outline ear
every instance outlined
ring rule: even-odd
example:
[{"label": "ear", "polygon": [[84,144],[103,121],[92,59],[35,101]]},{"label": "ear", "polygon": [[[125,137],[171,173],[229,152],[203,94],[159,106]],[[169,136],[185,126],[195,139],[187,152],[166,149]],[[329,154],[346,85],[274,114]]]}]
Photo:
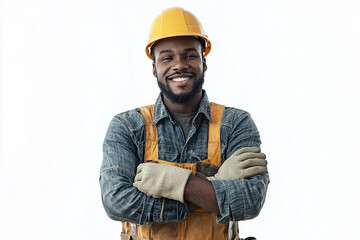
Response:
[{"label": "ear", "polygon": [[203,71],[205,72],[207,69],[206,58],[203,57]]},{"label": "ear", "polygon": [[153,69],[153,73],[154,77],[157,77],[156,69],[155,62],[152,63]]}]

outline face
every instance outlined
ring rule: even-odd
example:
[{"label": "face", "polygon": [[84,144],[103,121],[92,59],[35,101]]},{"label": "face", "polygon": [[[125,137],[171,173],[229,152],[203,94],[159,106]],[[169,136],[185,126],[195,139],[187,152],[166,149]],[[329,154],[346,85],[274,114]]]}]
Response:
[{"label": "face", "polygon": [[188,102],[194,98],[199,94],[201,94],[202,87],[204,80],[204,73],[207,69],[206,62],[202,54],[200,41],[192,37],[174,37],[160,40],[157,44],[154,50],[155,61],[153,64],[153,73],[155,77],[157,77],[158,84],[163,95],[166,98],[172,102],[180,104]]}]

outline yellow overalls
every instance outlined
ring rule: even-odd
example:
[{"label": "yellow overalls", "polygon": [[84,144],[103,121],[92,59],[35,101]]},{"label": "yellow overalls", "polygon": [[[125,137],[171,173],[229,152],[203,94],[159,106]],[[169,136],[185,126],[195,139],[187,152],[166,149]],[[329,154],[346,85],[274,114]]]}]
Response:
[{"label": "yellow overalls", "polygon": [[[217,224],[215,214],[199,208],[198,210],[190,211],[185,220],[180,222],[172,222],[163,224],[157,223],[150,225],[138,225],[127,222],[122,222],[122,239],[153,239],[170,240],[174,239],[179,240],[227,240],[229,224]],[[144,158],[144,162],[151,161],[156,161],[163,164],[167,164],[191,170],[193,175],[197,172],[196,163],[174,163],[158,159],[158,138],[156,125],[152,126],[154,111],[154,105],[149,105],[141,108],[141,112],[144,118],[146,133],[146,138]],[[221,119],[225,107],[214,103],[210,103],[211,111],[211,117],[213,122],[209,123],[208,152],[208,159],[201,162],[213,164],[220,167],[221,163],[221,153],[220,130]]]}]

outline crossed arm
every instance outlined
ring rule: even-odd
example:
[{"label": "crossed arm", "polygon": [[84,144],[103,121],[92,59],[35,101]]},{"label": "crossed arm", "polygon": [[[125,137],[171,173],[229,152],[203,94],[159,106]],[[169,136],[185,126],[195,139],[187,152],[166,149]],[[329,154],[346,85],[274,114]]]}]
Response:
[{"label": "crossed arm", "polygon": [[259,212],[264,201],[267,185],[269,181],[267,173],[251,177],[247,179],[217,180],[210,181],[193,176],[189,176],[184,186],[183,197],[183,202],[161,196],[151,197],[132,185],[136,176],[138,166],[142,165],[137,154],[138,152],[136,142],[127,127],[125,123],[118,118],[114,118],[109,127],[104,143],[104,157],[100,175],[100,184],[102,192],[102,198],[104,207],[109,217],[115,220],[123,221],[127,221],[139,224],[151,224],[154,222],[168,222],[181,221],[185,219],[189,209],[196,205],[202,208],[213,212],[217,215],[219,223],[248,219],[255,217]]},{"label": "crossed arm", "polygon": [[266,156],[262,153],[260,153],[260,148],[255,147],[241,149],[233,154],[230,158],[228,158],[215,175],[207,178],[207,180],[194,176],[190,176],[184,190],[184,198],[192,204],[192,205],[199,206],[204,209],[212,212],[220,216],[220,211],[219,209],[215,191],[213,185],[208,180],[242,179],[267,172],[267,161],[265,160]]},{"label": "crossed arm", "polygon": [[195,205],[219,215],[220,213],[215,190],[212,185],[208,180],[223,180],[242,179],[267,172],[267,166],[266,156],[260,152],[260,148],[256,147],[247,147],[236,151],[232,156],[227,159],[214,176],[210,176],[206,179],[191,175],[191,171],[177,167],[162,164],[152,163],[144,163],[139,165],[137,169],[137,174],[133,185],[140,191],[149,196],[158,198],[162,197],[176,200],[182,202],[187,201]]}]

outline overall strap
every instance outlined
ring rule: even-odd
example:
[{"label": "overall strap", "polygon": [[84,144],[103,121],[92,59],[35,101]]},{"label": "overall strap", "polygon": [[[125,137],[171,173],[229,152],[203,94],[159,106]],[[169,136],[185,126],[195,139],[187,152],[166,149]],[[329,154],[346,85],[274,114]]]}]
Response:
[{"label": "overall strap", "polygon": [[222,105],[211,102],[210,104],[211,116],[212,122],[209,123],[208,148],[208,158],[211,164],[215,165],[219,167],[221,166],[221,150],[220,131],[221,121],[224,109],[224,105]]},{"label": "overall strap", "polygon": [[148,105],[140,108],[142,114],[144,119],[145,127],[146,140],[145,144],[144,161],[145,162],[151,160],[157,160],[158,158],[158,137],[156,125],[152,126],[152,124],[154,117],[154,105]]}]

